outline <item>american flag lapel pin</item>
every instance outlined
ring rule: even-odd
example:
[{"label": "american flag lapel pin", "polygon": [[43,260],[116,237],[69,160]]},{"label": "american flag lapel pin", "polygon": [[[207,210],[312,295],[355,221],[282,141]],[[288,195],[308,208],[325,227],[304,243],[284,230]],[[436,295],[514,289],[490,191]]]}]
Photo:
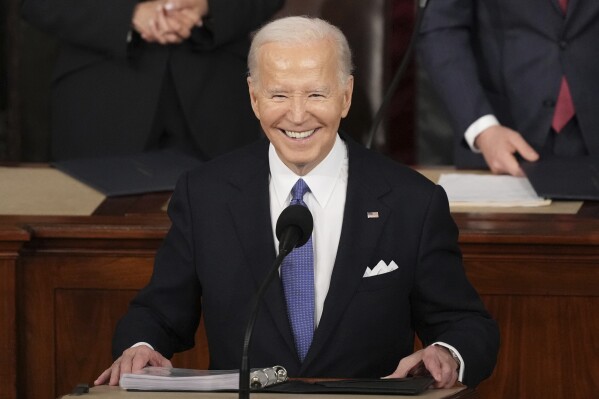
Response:
[{"label": "american flag lapel pin", "polygon": [[379,213],[375,211],[371,212],[367,212],[367,218],[370,219],[374,219],[379,218]]}]

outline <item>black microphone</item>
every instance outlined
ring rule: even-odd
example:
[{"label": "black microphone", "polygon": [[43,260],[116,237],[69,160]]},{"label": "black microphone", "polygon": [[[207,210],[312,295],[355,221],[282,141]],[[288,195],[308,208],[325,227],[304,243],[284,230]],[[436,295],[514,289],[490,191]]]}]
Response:
[{"label": "black microphone", "polygon": [[375,116],[367,137],[366,148],[371,148],[379,125],[390,103],[400,81],[408,65],[408,61],[410,60],[420,29],[424,13],[428,0],[418,0],[418,10],[414,28],[407,48],[402,60],[399,65],[396,71],[389,87]]},{"label": "black microphone", "polygon": [[308,241],[313,229],[313,219],[311,214],[307,207],[298,204],[291,205],[284,209],[277,221],[275,232],[279,242],[279,253],[284,252],[289,253],[293,248],[302,246]]},{"label": "black microphone", "polygon": [[283,260],[294,248],[302,246],[308,241],[313,229],[313,219],[311,214],[307,207],[300,205],[289,205],[280,215],[275,228],[276,235],[279,240],[279,253],[274,262],[271,270],[255,295],[253,301],[252,308],[245,332],[239,378],[239,399],[249,399],[250,386],[249,349],[254,326],[258,311],[259,305],[264,293],[277,273],[280,266]]}]

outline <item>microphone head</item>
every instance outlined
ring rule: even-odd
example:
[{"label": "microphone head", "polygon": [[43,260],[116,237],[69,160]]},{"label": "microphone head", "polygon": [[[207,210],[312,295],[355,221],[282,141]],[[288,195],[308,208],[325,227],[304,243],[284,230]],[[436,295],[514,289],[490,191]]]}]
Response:
[{"label": "microphone head", "polygon": [[295,227],[299,230],[301,234],[295,247],[301,247],[307,242],[312,233],[313,227],[313,217],[307,207],[297,204],[295,205],[291,205],[285,208],[277,220],[276,229],[275,229],[277,238],[280,240],[284,231],[291,227]]}]

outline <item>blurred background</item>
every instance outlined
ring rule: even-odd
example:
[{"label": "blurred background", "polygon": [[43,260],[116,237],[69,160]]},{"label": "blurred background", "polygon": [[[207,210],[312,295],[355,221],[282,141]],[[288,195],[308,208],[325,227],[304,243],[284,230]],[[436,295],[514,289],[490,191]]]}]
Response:
[{"label": "blurred background", "polygon": [[[60,50],[56,41],[23,21],[19,15],[19,0],[5,0],[0,5],[0,162],[45,162],[49,160],[50,117],[50,97],[54,60]],[[354,62],[356,66],[354,100],[349,117],[343,121],[342,128],[360,141],[365,142],[375,114],[397,67],[405,53],[414,26],[416,7],[415,0],[287,0],[286,5],[277,15],[310,15],[322,17],[339,26],[347,36],[354,53]],[[401,162],[413,165],[449,165],[453,163],[451,129],[444,110],[418,64],[418,59],[413,55],[410,65],[402,79],[375,137],[373,148]]]}]

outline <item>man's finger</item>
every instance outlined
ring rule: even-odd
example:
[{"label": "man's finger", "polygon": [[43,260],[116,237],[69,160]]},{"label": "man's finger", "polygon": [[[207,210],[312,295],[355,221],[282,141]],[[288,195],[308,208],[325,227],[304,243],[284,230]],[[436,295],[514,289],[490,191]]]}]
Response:
[{"label": "man's finger", "polygon": [[140,370],[146,366],[149,362],[149,356],[142,351],[137,351],[131,360],[131,368],[128,372],[134,372]]},{"label": "man's finger", "polygon": [[423,358],[424,363],[427,369],[435,380],[434,386],[437,388],[447,388],[453,386],[457,378],[457,374],[456,363],[445,348],[438,346],[431,346],[426,348]]},{"label": "man's finger", "polygon": [[539,155],[526,141],[521,135],[514,135],[511,140],[512,144],[517,152],[527,161],[535,161],[539,159]]},{"label": "man's finger", "polygon": [[172,11],[195,7],[197,5],[195,1],[193,0],[168,0],[164,5],[164,9],[167,11]]},{"label": "man's finger", "polygon": [[98,376],[96,380],[94,381],[94,385],[101,385],[105,383],[109,378],[111,374],[111,368],[108,368]]},{"label": "man's finger", "polygon": [[514,155],[510,153],[511,154],[505,154],[502,158],[503,171],[513,176],[517,176],[522,177],[523,173],[517,160]]},{"label": "man's finger", "polygon": [[411,370],[416,369],[421,362],[422,358],[421,351],[417,352],[404,358],[400,361],[396,370],[391,374],[382,378],[402,378],[406,377]]},{"label": "man's finger", "polygon": [[121,372],[120,363],[114,363],[110,370],[111,370],[111,374],[109,382],[110,387],[111,386],[116,386],[119,384],[120,376]]}]

